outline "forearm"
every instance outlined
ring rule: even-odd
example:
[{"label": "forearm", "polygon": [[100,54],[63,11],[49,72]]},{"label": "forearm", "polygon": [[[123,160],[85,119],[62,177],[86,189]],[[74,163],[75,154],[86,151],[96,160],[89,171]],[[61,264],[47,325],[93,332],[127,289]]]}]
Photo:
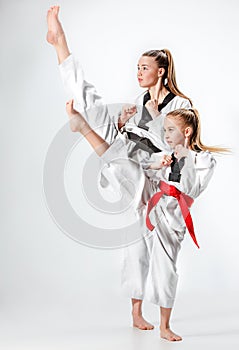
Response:
[{"label": "forearm", "polygon": [[119,116],[118,123],[118,129],[120,130],[125,124],[126,123],[121,120],[121,116]]}]

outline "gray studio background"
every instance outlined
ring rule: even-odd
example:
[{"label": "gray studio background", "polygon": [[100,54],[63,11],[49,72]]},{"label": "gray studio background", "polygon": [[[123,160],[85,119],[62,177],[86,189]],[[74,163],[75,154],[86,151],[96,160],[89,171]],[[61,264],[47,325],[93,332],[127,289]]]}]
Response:
[{"label": "gray studio background", "polygon": [[[42,185],[44,161],[49,145],[57,132],[67,121],[65,110],[66,98],[58,71],[56,53],[46,41],[46,14],[51,1],[26,1],[0,1],[1,53],[0,57],[1,105],[1,164],[0,179],[1,183],[0,280],[0,305],[2,344],[7,344],[9,335],[14,329],[16,343],[25,336],[26,345],[32,334],[60,334],[63,329],[71,335],[81,326],[104,325],[109,323],[130,325],[130,301],[120,295],[120,250],[94,249],[77,243],[62,233],[50,216],[44,200]],[[204,300],[209,299],[217,305],[234,305],[232,312],[238,310],[238,301],[233,299],[239,290],[238,271],[238,170],[238,65],[239,59],[238,36],[238,2],[233,0],[209,1],[126,1],[90,0],[86,1],[62,0],[60,17],[67,35],[71,51],[80,58],[85,72],[86,79],[94,84],[107,103],[130,102],[141,92],[136,79],[136,65],[141,53],[152,48],[170,48],[174,57],[179,88],[191,98],[201,114],[203,139],[206,144],[227,146],[233,149],[232,155],[217,157],[217,167],[213,178],[207,189],[194,205],[192,213],[201,249],[197,250],[187,234],[178,261],[179,282],[175,313],[183,315],[188,312],[187,299],[191,308],[199,310]],[[158,321],[158,307],[146,303],[145,308],[148,318]],[[29,332],[29,324],[33,325]]]}]

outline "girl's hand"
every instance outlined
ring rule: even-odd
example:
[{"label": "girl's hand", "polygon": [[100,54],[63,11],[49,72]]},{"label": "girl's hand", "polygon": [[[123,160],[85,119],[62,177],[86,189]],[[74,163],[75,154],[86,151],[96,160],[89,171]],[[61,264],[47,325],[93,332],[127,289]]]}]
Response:
[{"label": "girl's hand", "polygon": [[125,125],[125,124],[131,117],[137,113],[137,110],[136,105],[132,105],[128,104],[129,105],[125,105],[122,107],[122,111],[121,114],[119,118],[119,126],[120,128]]},{"label": "girl's hand", "polygon": [[175,157],[178,159],[182,158],[183,157],[187,157],[188,153],[189,153],[189,149],[180,144],[176,146],[174,152]]},{"label": "girl's hand", "polygon": [[151,164],[149,168],[151,169],[158,170],[165,166],[169,166],[172,162],[172,158],[171,155],[164,155],[161,157],[155,162]]},{"label": "girl's hand", "polygon": [[157,117],[160,113],[159,114],[157,100],[155,99],[156,100],[151,100],[147,101],[147,104],[146,102],[145,106],[152,117],[153,119]]}]

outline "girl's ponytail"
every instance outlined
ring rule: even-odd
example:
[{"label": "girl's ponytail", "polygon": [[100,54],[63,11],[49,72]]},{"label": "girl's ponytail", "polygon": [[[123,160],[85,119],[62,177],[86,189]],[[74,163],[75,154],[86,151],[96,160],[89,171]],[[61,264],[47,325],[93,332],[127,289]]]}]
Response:
[{"label": "girl's ponytail", "polygon": [[198,111],[194,108],[192,109],[179,109],[172,111],[167,114],[167,117],[172,118],[178,120],[182,123],[184,129],[186,127],[191,127],[192,129],[192,134],[189,141],[189,145],[191,149],[197,152],[203,151],[207,151],[217,153],[226,153],[230,152],[230,150],[226,148],[222,147],[210,146],[204,145],[201,140],[201,126],[200,117]]},{"label": "girl's ponytail", "polygon": [[175,67],[173,59],[171,52],[167,49],[165,49],[161,51],[164,51],[167,56],[168,62],[167,77],[166,75],[167,80],[167,84],[170,91],[174,93],[174,94],[189,100],[192,106],[192,101],[185,95],[180,91],[177,85]]}]

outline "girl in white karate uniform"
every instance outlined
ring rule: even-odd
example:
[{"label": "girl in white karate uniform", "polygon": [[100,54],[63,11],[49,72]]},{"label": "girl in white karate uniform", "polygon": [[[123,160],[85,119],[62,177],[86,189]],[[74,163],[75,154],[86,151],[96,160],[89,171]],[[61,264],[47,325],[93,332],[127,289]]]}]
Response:
[{"label": "girl in white karate uniform", "polygon": [[[177,88],[173,58],[168,50],[152,50],[143,54],[138,63],[138,77],[139,85],[143,88],[148,89],[136,99],[137,106],[133,105],[123,106],[121,110],[117,105],[116,110],[104,105],[102,99],[97,93],[95,87],[84,79],[83,72],[79,64],[70,53],[63,30],[58,18],[59,6],[54,6],[49,9],[47,17],[48,25],[47,41],[55,47],[57,53],[60,71],[64,85],[70,97],[74,99],[74,106],[77,111],[83,112],[91,127],[95,129],[100,136],[110,144],[116,139],[124,139],[127,144],[128,155],[134,154],[137,149],[142,149],[150,154],[165,149],[169,150],[168,145],[164,142],[163,131],[164,116],[169,112],[179,108],[191,108],[191,101]],[[148,253],[148,247],[142,239],[139,243],[125,249],[125,258],[129,260],[122,272],[122,284],[126,294],[132,299],[132,305],[133,325],[141,329],[154,329],[152,325],[145,320],[142,315],[142,301],[144,297],[145,258]],[[131,269],[127,269],[134,256],[134,266],[135,276],[132,276]]]},{"label": "girl in white karate uniform", "polygon": [[[108,187],[113,176],[122,185],[122,175],[136,184],[138,202],[134,203],[135,214],[143,215],[148,228],[148,233],[141,240],[142,244],[132,251],[126,261],[124,272],[127,278],[123,281],[126,290],[130,293],[134,290],[134,297],[138,299],[146,299],[160,306],[161,315],[160,336],[170,341],[177,341],[183,339],[170,329],[169,321],[174,302],[178,277],[176,270],[176,262],[178,253],[187,228],[195,244],[199,247],[194,231],[189,209],[193,201],[206,187],[212,175],[216,163],[211,152],[223,152],[227,149],[205,146],[200,140],[200,122],[198,112],[194,109],[180,109],[168,113],[164,122],[165,139],[174,154],[165,152],[149,154],[148,152],[138,149],[128,159],[128,149],[131,145],[132,141],[125,137],[118,138],[110,145],[92,129],[82,115],[73,109],[73,100],[67,102],[67,111],[70,118],[71,129],[82,133],[106,165],[103,171],[104,178],[109,180]],[[135,261],[140,256],[144,269],[135,272]],[[123,182],[122,192],[130,193],[127,182]],[[142,171],[144,172],[144,182],[141,181]],[[142,249],[145,244],[146,250]],[[141,211],[144,205],[145,210]],[[148,206],[146,211],[146,201]],[[138,195],[141,190],[141,196]]]}]

